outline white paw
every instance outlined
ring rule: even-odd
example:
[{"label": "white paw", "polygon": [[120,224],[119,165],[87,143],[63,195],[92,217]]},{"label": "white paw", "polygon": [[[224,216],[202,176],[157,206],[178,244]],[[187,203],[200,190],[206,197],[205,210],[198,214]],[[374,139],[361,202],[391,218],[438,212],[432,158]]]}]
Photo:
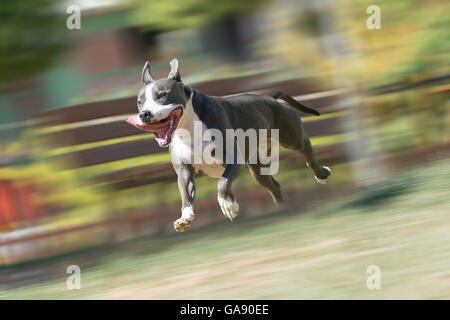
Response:
[{"label": "white paw", "polygon": [[232,221],[237,216],[239,209],[239,204],[234,199],[233,201],[231,197],[225,198],[221,198],[223,197],[218,196],[218,201],[221,208],[223,214]]},{"label": "white paw", "polygon": [[182,213],[181,218],[185,219],[186,221],[191,222],[194,220],[195,215],[192,207],[185,207],[182,209]]},{"label": "white paw", "polygon": [[[321,184],[326,184],[327,179],[321,179],[316,176],[315,177],[316,181]],[[330,175],[331,173],[331,169],[328,167],[324,166],[323,168],[325,168],[329,173]]]}]

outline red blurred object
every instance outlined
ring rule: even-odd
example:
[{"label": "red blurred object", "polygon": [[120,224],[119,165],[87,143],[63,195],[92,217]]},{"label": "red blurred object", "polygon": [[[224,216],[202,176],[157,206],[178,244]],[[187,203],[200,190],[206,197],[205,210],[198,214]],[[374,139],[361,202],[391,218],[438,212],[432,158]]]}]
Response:
[{"label": "red blurred object", "polygon": [[35,199],[36,199],[35,195],[37,191],[37,187],[29,182],[22,182],[18,183],[6,180],[0,180],[0,226],[4,227],[15,223],[38,218],[44,210],[36,203]]}]

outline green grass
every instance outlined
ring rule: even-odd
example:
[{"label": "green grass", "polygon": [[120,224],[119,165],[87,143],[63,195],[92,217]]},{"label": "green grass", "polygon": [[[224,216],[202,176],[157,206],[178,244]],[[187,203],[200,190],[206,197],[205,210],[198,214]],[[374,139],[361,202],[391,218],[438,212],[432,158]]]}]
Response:
[{"label": "green grass", "polygon": [[[440,162],[388,180],[346,197],[323,202],[303,208],[296,213],[279,212],[265,217],[251,218],[244,215],[232,223],[226,221],[203,227],[195,227],[182,234],[161,234],[30,263],[0,269],[0,297],[4,299],[309,299],[385,299],[398,298],[413,299],[420,298],[439,299],[450,298],[450,182],[448,178],[450,164]],[[81,289],[69,291],[66,287],[66,267],[72,264],[80,265],[82,272]],[[366,286],[368,265],[378,265],[381,269],[381,290],[369,290]]]}]

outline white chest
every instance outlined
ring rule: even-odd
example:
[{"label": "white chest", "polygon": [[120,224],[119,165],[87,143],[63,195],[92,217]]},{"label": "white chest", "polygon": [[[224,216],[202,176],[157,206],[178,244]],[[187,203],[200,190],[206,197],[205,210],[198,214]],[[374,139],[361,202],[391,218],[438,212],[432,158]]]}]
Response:
[{"label": "white chest", "polygon": [[187,103],[183,116],[178,127],[173,134],[170,149],[171,161],[175,163],[187,163],[192,164],[196,172],[201,171],[211,177],[220,178],[225,170],[221,160],[214,157],[209,150],[208,146],[211,142],[203,139],[203,135],[208,128],[206,126],[198,117],[193,110],[191,103]]}]

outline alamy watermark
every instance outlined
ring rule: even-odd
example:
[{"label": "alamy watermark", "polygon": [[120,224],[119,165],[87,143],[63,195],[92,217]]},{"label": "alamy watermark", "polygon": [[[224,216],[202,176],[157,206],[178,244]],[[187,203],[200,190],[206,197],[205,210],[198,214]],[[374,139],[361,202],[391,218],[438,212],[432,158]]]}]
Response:
[{"label": "alamy watermark", "polygon": [[371,5],[367,7],[366,13],[371,15],[367,18],[366,23],[366,25],[369,30],[377,29],[381,29],[381,10],[379,6],[375,5]]},{"label": "alamy watermark", "polygon": [[369,265],[367,268],[366,273],[370,275],[366,281],[366,285],[369,290],[380,289],[381,289],[381,270],[379,266],[377,265]]},{"label": "alamy watermark", "polygon": [[81,10],[80,6],[76,5],[71,5],[67,7],[66,12],[69,15],[66,20],[66,25],[67,29],[72,30],[78,29],[77,30],[81,29]]},{"label": "alamy watermark", "polygon": [[190,158],[179,157],[181,158],[172,160],[176,163],[195,164],[204,164],[208,165],[217,164],[261,164],[260,175],[272,175],[277,173],[279,169],[279,129],[258,129],[250,128],[244,131],[243,129],[225,129],[226,139],[223,135],[222,131],[217,129],[204,129],[202,121],[195,120],[194,125],[193,132],[183,128],[176,128],[176,139],[182,140],[183,144],[193,147],[193,152]]},{"label": "alamy watermark", "polygon": [[66,286],[68,290],[82,289],[81,288],[81,270],[79,266],[77,265],[71,265],[67,267],[66,273],[71,275],[67,278],[66,282]]}]

